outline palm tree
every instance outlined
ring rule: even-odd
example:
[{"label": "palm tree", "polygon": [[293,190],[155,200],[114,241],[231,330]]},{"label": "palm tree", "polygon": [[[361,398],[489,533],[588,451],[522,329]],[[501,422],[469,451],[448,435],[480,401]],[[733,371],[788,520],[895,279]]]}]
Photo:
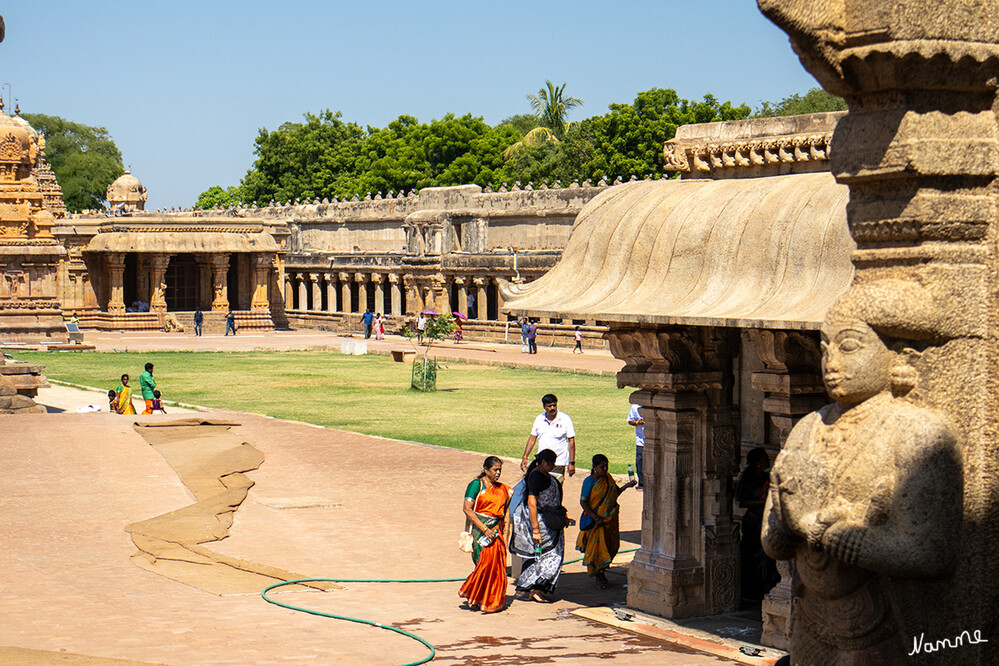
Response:
[{"label": "palm tree", "polygon": [[566,118],[569,110],[583,105],[580,99],[572,97],[564,98],[565,82],[559,88],[547,79],[545,87],[540,89],[537,95],[528,94],[527,98],[532,108],[540,119],[541,124],[549,128],[557,138],[563,138],[566,127]]},{"label": "palm tree", "polygon": [[504,160],[509,160],[521,150],[525,148],[532,148],[547,142],[558,143],[559,141],[548,127],[540,126],[533,129],[528,132],[521,141],[516,142],[503,151],[502,156]]}]

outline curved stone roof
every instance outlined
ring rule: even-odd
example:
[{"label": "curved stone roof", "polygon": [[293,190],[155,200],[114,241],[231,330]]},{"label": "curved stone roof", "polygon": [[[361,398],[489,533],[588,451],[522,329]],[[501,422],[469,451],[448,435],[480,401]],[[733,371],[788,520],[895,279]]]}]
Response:
[{"label": "curved stone roof", "polygon": [[835,299],[849,287],[854,270],[849,256],[855,247],[846,224],[847,187],[837,184],[829,172],[756,178],[715,180],[700,179],[641,182],[614,187],[594,199],[580,212],[560,261],[547,275],[527,285],[503,285],[504,309],[518,315],[583,318],[626,322],[804,329],[817,328]]},{"label": "curved stone roof", "polygon": [[119,232],[99,233],[91,239],[84,251],[91,252],[187,253],[236,252],[275,252],[281,249],[271,235],[267,233],[244,234],[223,232],[219,233],[193,232]]}]

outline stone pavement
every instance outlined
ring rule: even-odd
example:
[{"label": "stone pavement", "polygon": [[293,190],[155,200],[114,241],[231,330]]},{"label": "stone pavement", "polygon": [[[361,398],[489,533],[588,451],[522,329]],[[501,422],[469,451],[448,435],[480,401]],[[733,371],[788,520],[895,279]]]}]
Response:
[{"label": "stone pavement", "polygon": [[[166,664],[399,664],[421,659],[427,652],[416,642],[382,630],[290,611],[265,603],[256,593],[218,596],[138,568],[129,558],[136,550],[124,529],[127,524],[186,507],[193,499],[172,468],[131,426],[132,420],[115,414],[63,414],[0,416],[0,534],[5,535],[0,574],[0,664],[74,663],[101,666],[131,662]],[[471,569],[470,558],[456,549],[456,536],[462,528],[461,491],[482,464],[480,454],[423,446],[239,413],[216,411],[210,415],[240,422],[232,431],[264,453],[264,465],[247,474],[256,484],[236,512],[228,539],[207,545],[221,554],[310,576],[350,578],[432,578],[465,576]],[[706,664],[731,662],[571,616],[570,609],[624,602],[624,567],[614,566],[611,590],[596,590],[579,564],[567,564],[560,583],[561,601],[551,605],[516,601],[500,614],[484,615],[459,608],[458,583],[394,584],[346,584],[338,590],[276,592],[287,603],[392,624],[420,634],[438,647],[437,664],[601,663],[610,657],[623,664]],[[638,545],[642,496],[630,490],[621,497],[624,547]],[[577,474],[566,486],[567,506],[572,507],[583,477]],[[508,483],[517,478],[514,461],[504,469]]]},{"label": "stone pavement", "polygon": [[[38,402],[68,413],[0,418],[0,453],[7,464],[0,478],[0,523],[9,565],[0,570],[0,617],[0,664],[76,663],[106,666],[123,663],[208,664],[328,663],[395,664],[420,659],[425,653],[419,644],[388,632],[285,610],[265,603],[256,594],[218,596],[137,568],[129,558],[136,550],[124,529],[127,524],[188,506],[192,497],[174,472],[121,415],[74,413],[77,406],[90,403],[102,406],[103,394],[56,386],[41,391]],[[248,474],[256,484],[236,513],[228,539],[208,545],[222,555],[318,577],[373,578],[462,577],[472,565],[454,545],[463,523],[459,493],[481,463],[479,454],[433,448],[245,414],[215,411],[210,414],[242,423],[232,430],[265,454],[264,466]],[[625,567],[615,566],[610,591],[594,589],[580,564],[569,564],[559,585],[563,600],[551,606],[521,602],[492,617],[460,609],[456,583],[398,584],[350,584],[331,592],[283,591],[274,594],[287,603],[393,624],[415,632],[438,646],[437,663],[593,663],[612,654],[623,663],[701,664],[731,662],[570,616],[570,609],[624,602]],[[223,336],[132,334],[87,334],[99,350],[153,350],[336,349],[345,338],[316,330]],[[434,350],[441,358],[605,374],[615,372],[621,364],[603,350],[575,356],[569,350],[543,349],[535,357],[521,354],[518,345],[444,344]],[[631,490],[622,497],[623,548],[637,546],[642,497]],[[411,347],[403,337],[367,342],[373,354]],[[582,474],[567,483],[566,498],[577,497]],[[508,483],[518,478],[513,460],[506,469]],[[398,507],[420,507],[408,514]]]}]

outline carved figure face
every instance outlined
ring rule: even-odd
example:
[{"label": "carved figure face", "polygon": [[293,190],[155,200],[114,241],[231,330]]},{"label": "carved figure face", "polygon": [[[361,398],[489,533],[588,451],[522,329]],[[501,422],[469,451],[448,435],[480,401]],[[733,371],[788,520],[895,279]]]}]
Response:
[{"label": "carved figure face", "polygon": [[827,322],[822,326],[821,336],[823,381],[830,396],[838,402],[853,404],[864,401],[890,388],[892,355],[880,338],[866,323],[857,320]]}]

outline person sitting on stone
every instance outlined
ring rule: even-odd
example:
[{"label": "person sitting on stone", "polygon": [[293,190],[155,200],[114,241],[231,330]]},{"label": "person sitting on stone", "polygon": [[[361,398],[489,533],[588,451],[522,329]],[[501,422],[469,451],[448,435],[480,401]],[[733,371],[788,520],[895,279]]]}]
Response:
[{"label": "person sitting on stone", "polygon": [[954,569],[963,511],[963,476],[956,429],[947,415],[917,404],[908,394],[918,383],[918,374],[910,362],[918,356],[913,341],[938,338],[934,301],[925,289],[913,283],[889,280],[852,287],[833,307],[821,328],[823,381],[834,403],[804,417],[793,429],[771,472],[771,485],[764,512],[762,543],[768,554],[779,560],[794,559],[800,588],[790,646],[792,664],[891,664],[905,661],[905,637],[927,621],[916,615],[932,611],[912,598],[926,578],[947,576]]}]

